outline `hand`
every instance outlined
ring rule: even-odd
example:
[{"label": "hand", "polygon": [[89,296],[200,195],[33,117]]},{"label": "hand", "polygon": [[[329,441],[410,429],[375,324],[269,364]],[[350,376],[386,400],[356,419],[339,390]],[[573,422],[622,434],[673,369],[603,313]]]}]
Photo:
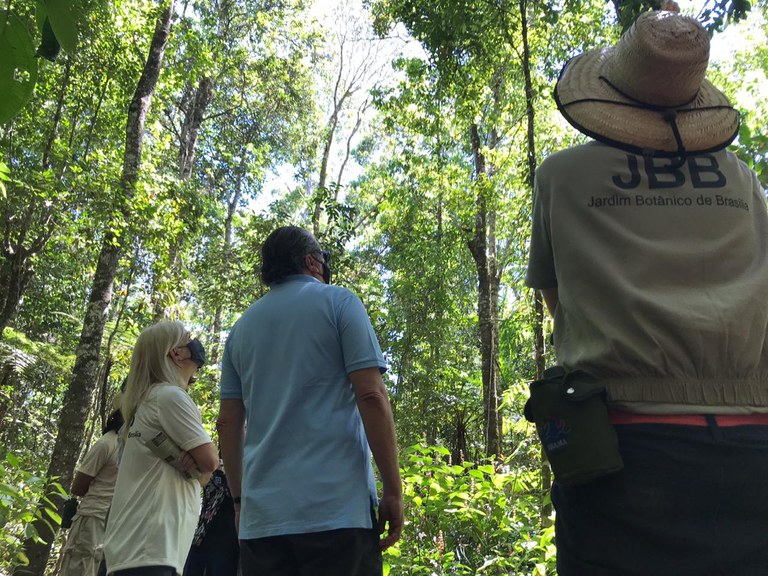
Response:
[{"label": "hand", "polygon": [[379,533],[382,534],[386,531],[387,535],[381,539],[379,545],[381,551],[385,550],[397,542],[400,538],[404,522],[403,503],[402,495],[390,495],[384,494],[381,499],[379,505],[379,521],[378,525]]},{"label": "hand", "polygon": [[177,468],[186,472],[192,472],[193,470],[197,471],[197,466],[196,462],[190,453],[185,451],[181,451],[177,460]]}]

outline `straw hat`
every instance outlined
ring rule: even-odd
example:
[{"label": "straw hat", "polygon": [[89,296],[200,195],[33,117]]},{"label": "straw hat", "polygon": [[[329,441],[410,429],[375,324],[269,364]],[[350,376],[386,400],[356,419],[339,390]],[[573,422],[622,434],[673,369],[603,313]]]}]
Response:
[{"label": "straw hat", "polygon": [[566,62],[553,93],[560,112],[578,130],[600,141],[633,152],[665,157],[684,157],[688,154],[714,151],[725,147],[736,137],[739,125],[739,114],[724,95],[705,79],[709,56],[709,36],[701,24],[694,19],[666,11],[644,12],[614,46],[584,53]]}]

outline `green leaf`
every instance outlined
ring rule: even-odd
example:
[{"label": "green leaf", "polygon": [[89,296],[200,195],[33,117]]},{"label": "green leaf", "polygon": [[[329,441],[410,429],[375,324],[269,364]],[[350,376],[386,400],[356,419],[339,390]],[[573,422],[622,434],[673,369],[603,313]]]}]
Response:
[{"label": "green leaf", "polygon": [[62,47],[69,53],[74,53],[77,47],[78,35],[78,16],[76,8],[78,3],[71,0],[45,0],[45,5],[49,21],[56,38]]},{"label": "green leaf", "polygon": [[49,19],[47,16],[43,24],[41,42],[35,54],[52,62],[56,59],[61,50],[61,46],[54,33]]},{"label": "green leaf", "polygon": [[20,464],[20,463],[19,459],[13,454],[14,453],[8,452],[6,456],[6,461],[10,464],[15,468],[19,468]]},{"label": "green leaf", "polygon": [[29,523],[24,527],[23,534],[25,539],[29,539],[34,538],[37,534],[37,532],[33,524]]},{"label": "green leaf", "polygon": [[2,10],[0,14],[0,23],[5,22],[5,26],[0,32],[0,124],[7,122],[15,116],[31,96],[37,79],[37,62],[34,56],[35,51],[32,39],[24,22],[14,15]]},{"label": "green leaf", "polygon": [[61,523],[61,516],[51,509],[46,507],[45,511],[50,518],[57,524],[60,525]]}]

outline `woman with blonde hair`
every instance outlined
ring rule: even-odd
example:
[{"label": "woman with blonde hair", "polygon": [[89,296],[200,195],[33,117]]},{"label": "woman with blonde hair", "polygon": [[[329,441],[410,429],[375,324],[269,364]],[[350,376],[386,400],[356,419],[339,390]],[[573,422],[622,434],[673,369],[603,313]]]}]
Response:
[{"label": "woman with blonde hair", "polygon": [[[121,407],[125,420],[123,431],[123,450],[114,497],[108,521],[104,549],[108,572],[116,576],[173,576],[181,573],[195,529],[200,508],[200,483],[204,486],[218,464],[217,452],[202,424],[200,412],[187,393],[187,387],[205,360],[205,351],[198,340],[193,340],[181,322],[161,322],[143,330],[134,347]],[[157,443],[181,451],[177,459],[165,459],[158,455]]]}]

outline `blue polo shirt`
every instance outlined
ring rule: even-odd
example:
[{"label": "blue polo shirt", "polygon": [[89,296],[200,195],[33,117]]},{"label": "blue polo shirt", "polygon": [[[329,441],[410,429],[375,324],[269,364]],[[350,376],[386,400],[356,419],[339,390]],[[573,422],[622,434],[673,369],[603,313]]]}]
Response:
[{"label": "blue polo shirt", "polygon": [[246,410],[247,424],[244,449],[240,538],[247,539],[349,528],[372,528],[371,507],[378,504],[370,452],[348,374],[358,369],[378,367],[383,373],[387,368],[365,309],[357,296],[345,288],[326,285],[309,275],[295,275],[276,285],[244,313],[231,330],[223,355],[220,394],[222,399],[242,399]]}]

